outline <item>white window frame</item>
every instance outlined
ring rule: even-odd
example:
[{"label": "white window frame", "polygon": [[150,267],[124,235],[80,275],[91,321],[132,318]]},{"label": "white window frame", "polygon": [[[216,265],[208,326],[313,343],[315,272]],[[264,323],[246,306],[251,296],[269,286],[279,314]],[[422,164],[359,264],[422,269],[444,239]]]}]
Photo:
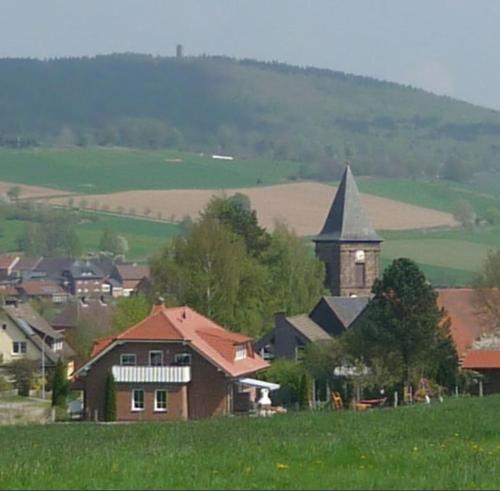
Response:
[{"label": "white window frame", "polygon": [[[159,350],[153,350],[149,351],[149,357],[148,362],[149,360],[149,366],[163,366],[164,360],[163,351]],[[151,360],[151,355],[154,354],[158,354],[158,352],[161,356],[161,363],[158,365],[152,365]]]},{"label": "white window frame", "polygon": [[[154,400],[154,411],[157,412],[167,412],[168,410],[168,391],[165,389],[157,389],[156,391],[155,389]],[[161,392],[165,393],[165,407],[163,408],[158,406],[158,393]]]},{"label": "white window frame", "polygon": [[[13,341],[12,346],[12,355],[21,356],[27,353],[27,342],[25,341]],[[18,350],[15,349],[16,345],[18,348]]]},{"label": "white window frame", "polygon": [[[120,366],[136,366],[137,364],[137,357],[135,353],[124,353],[120,355]],[[123,358],[126,356],[133,357],[134,360],[133,363],[124,363]]]},{"label": "white window frame", "polygon": [[[145,390],[140,388],[136,388],[132,390],[131,399],[131,410],[134,412],[141,412],[145,410]],[[138,392],[142,392],[142,408],[136,406],[135,393]]]},{"label": "white window frame", "polygon": [[242,360],[247,358],[247,348],[246,344],[239,344],[235,346],[235,355],[234,360],[237,361]]},{"label": "white window frame", "polygon": [[191,353],[184,352],[182,353],[178,353],[174,355],[174,364],[178,365],[180,357],[187,357],[188,361],[187,363],[183,363],[183,364],[179,366],[191,366],[192,362],[192,357]]}]

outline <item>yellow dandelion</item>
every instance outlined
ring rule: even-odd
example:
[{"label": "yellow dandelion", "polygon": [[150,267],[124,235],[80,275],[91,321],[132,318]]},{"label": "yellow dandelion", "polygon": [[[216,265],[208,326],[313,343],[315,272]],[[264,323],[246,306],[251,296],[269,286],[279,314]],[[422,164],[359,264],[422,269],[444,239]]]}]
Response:
[{"label": "yellow dandelion", "polygon": [[277,469],[281,470],[285,470],[289,468],[290,467],[286,464],[278,463],[276,465]]},{"label": "yellow dandelion", "polygon": [[366,459],[366,456],[365,455],[361,455],[361,459]]}]

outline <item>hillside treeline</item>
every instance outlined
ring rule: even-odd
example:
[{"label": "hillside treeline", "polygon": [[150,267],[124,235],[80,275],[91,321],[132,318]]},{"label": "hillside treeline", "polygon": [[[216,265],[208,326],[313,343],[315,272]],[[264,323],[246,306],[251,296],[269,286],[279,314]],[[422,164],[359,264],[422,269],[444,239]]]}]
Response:
[{"label": "hillside treeline", "polygon": [[44,61],[29,59],[0,59],[0,146],[19,148],[39,145],[72,146],[102,145],[153,148],[176,148],[232,154],[242,157],[262,157],[305,162],[297,177],[330,179],[337,176],[336,162],[349,158],[355,161],[359,174],[390,176],[444,177],[465,181],[475,170],[500,170],[500,113],[393,83],[326,70],[219,57],[162,58],[135,54],[119,54],[88,58],[53,59]]}]

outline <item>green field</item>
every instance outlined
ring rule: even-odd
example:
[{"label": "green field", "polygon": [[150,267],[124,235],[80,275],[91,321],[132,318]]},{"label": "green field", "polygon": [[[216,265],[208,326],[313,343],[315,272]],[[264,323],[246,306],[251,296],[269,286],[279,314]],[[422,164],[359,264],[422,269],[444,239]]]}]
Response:
[{"label": "green field", "polygon": [[[96,251],[101,236],[104,229],[109,229],[123,236],[127,239],[130,249],[126,259],[133,260],[145,260],[160,249],[164,244],[178,234],[179,227],[175,224],[155,222],[148,220],[120,217],[98,213],[98,220],[94,222],[82,223],[75,227],[84,252]],[[2,224],[3,234],[0,238],[0,252],[10,252],[18,250],[17,238],[22,234],[26,222],[15,220],[4,220]]]},{"label": "green field", "polygon": [[[273,184],[286,181],[289,176],[297,172],[299,163],[264,160],[244,160],[226,161],[214,160],[209,156],[202,157],[196,154],[163,150],[157,151],[95,147],[82,149],[66,149],[0,150],[0,180],[47,187],[74,192],[96,194],[138,189],[230,188],[255,186],[259,184]],[[181,162],[171,162],[179,158]]]},{"label": "green field", "polygon": [[481,227],[474,230],[457,229],[447,230],[439,230],[386,231],[382,233],[384,240],[382,247],[382,267],[386,266],[392,259],[399,257],[408,257],[416,261],[424,271],[430,281],[436,286],[462,286],[470,284],[475,274],[480,268],[486,256],[488,251],[500,247],[500,227]]},{"label": "green field", "polygon": [[444,403],[360,413],[349,411],[341,412],[291,413],[270,418],[222,418],[195,422],[130,424],[126,425],[81,423],[34,426],[0,427],[0,445],[7,450],[0,453],[0,489],[311,489],[498,489],[500,485],[500,395],[485,398],[447,399]]},{"label": "green field", "polygon": [[482,188],[470,186],[444,181],[427,181],[407,179],[372,178],[357,178],[358,186],[362,192],[428,208],[449,212],[453,212],[457,202],[462,200],[470,203],[475,212],[481,215],[490,207],[500,209],[500,186],[496,193]]}]

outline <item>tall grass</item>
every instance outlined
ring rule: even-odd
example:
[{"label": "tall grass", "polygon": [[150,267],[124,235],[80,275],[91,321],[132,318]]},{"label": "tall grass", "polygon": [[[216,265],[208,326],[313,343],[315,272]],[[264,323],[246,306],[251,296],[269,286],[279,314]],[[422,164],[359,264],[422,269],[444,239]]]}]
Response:
[{"label": "tall grass", "polygon": [[294,413],[270,418],[224,418],[193,422],[117,425],[98,425],[83,423],[9,427],[0,428],[0,488],[87,489],[354,489],[492,489],[500,487],[500,395],[485,398],[447,400],[442,404],[376,411],[365,413],[343,412]]}]

